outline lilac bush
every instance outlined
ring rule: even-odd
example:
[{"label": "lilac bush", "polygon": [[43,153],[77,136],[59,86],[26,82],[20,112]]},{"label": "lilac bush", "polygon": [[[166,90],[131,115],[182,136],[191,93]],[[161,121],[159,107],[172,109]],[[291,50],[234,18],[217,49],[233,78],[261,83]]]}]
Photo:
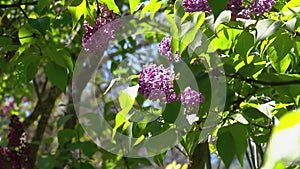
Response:
[{"label": "lilac bush", "polygon": [[178,98],[179,100],[183,105],[185,109],[185,113],[190,115],[191,114],[197,114],[199,107],[204,101],[204,97],[202,93],[196,91],[191,89],[190,87],[186,87],[184,91],[180,94],[179,98]]},{"label": "lilac bush", "polygon": [[176,94],[175,94],[173,82],[175,78],[175,75],[173,71],[169,68],[164,68],[163,65],[149,64],[151,65],[144,65],[142,71],[140,72],[140,76],[138,84],[139,84],[139,92],[146,97],[151,100],[154,101],[158,100],[162,102],[166,102],[170,103],[174,101],[176,98]]},{"label": "lilac bush", "polygon": [[158,48],[161,55],[166,56],[171,63],[177,62],[181,60],[181,56],[177,54],[177,51],[176,53],[175,60],[174,58],[174,54],[173,56],[171,45],[172,37],[170,36],[165,36],[162,40],[159,45],[159,48]]}]

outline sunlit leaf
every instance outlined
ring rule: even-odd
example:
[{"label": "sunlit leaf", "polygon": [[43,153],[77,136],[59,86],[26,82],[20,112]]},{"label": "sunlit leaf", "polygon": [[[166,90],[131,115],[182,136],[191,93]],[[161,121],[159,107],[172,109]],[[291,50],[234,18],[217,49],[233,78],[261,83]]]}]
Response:
[{"label": "sunlit leaf", "polygon": [[279,20],[277,21],[269,19],[263,19],[265,20],[260,20],[257,22],[256,29],[257,30],[256,41],[260,41],[265,39],[265,38],[269,37],[275,33],[278,30],[282,23],[283,22]]}]

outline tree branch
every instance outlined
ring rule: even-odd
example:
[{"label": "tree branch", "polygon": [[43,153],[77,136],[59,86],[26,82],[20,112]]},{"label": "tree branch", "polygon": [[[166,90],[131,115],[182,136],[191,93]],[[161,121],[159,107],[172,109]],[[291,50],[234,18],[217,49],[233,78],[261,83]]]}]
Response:
[{"label": "tree branch", "polygon": [[57,98],[60,94],[61,92],[57,87],[53,86],[52,86],[44,93],[45,97],[46,98],[38,102],[39,103],[36,107],[35,111],[39,112],[37,113],[42,115],[38,123],[38,125],[34,135],[32,139],[32,142],[30,146],[30,154],[29,154],[31,165],[30,163],[32,169],[33,167],[37,157],[37,153],[39,149],[40,144],[43,138],[43,137],[46,127],[47,126],[49,117],[55,104],[55,102]]}]

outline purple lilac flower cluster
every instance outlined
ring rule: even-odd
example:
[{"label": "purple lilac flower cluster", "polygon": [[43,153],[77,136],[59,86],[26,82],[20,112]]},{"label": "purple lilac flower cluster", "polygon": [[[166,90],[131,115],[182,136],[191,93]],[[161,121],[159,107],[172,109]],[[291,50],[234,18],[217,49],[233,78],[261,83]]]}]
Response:
[{"label": "purple lilac flower cluster", "polygon": [[151,65],[144,65],[143,69],[140,73],[140,76],[138,84],[139,84],[139,92],[151,100],[154,101],[158,100],[162,102],[166,102],[170,103],[174,101],[176,99],[176,95],[174,89],[173,82],[175,78],[175,75],[173,71],[169,68],[164,68],[163,65],[149,64]]},{"label": "purple lilac flower cluster", "polygon": [[[250,19],[250,14],[252,14],[257,17],[262,15],[265,13],[269,12],[272,7],[276,2],[275,0],[254,0],[252,4],[248,6],[243,6],[243,0],[230,0],[226,7],[226,10],[231,10],[232,12],[232,19],[234,20],[237,18],[241,18]],[[182,4],[182,5],[185,10],[185,11],[190,13],[199,11],[212,12],[212,11],[208,4],[207,0],[184,0]]]},{"label": "purple lilac flower cluster", "polygon": [[172,52],[171,44],[172,38],[171,36],[165,36],[162,40],[159,45],[159,48],[158,48],[161,55],[166,56],[167,56],[168,60],[172,63],[177,62],[181,60],[181,56],[177,54],[177,51],[176,53],[175,60]]},{"label": "purple lilac flower cluster", "polygon": [[183,105],[185,109],[186,114],[196,114],[199,108],[200,104],[202,104],[204,101],[204,97],[202,93],[196,91],[191,89],[190,87],[186,87],[184,91],[179,96],[179,100]]},{"label": "purple lilac flower cluster", "polygon": [[235,20],[237,18],[242,18],[249,19],[250,17],[249,9],[248,9],[242,5],[243,1],[242,3],[243,0],[230,0],[228,4],[226,6],[226,10],[231,10],[232,12],[232,20]]},{"label": "purple lilac flower cluster", "polygon": [[28,163],[29,158],[28,157],[29,152],[29,148],[26,142],[25,141],[25,134],[23,126],[19,119],[16,115],[12,115],[10,120],[8,136],[8,147],[1,147],[0,145],[0,169],[4,169],[8,168],[15,169],[20,169],[25,167]]},{"label": "purple lilac flower cluster", "polygon": [[139,82],[139,92],[150,100],[154,101],[158,100],[165,103],[166,101],[170,103],[177,99],[183,104],[186,114],[197,114],[198,107],[204,102],[204,97],[202,93],[193,90],[189,87],[186,88],[182,94],[180,94],[178,98],[175,93],[174,88],[173,82],[175,79],[175,75],[173,71],[169,68],[164,68],[163,65],[156,66],[154,63],[149,65],[145,65],[142,70],[140,74]]},{"label": "purple lilac flower cluster", "polygon": [[93,46],[106,46],[104,45],[108,43],[108,41],[115,38],[115,27],[112,26],[114,25],[110,25],[104,28],[102,32],[104,33],[103,35],[107,38],[102,38],[102,40],[104,39],[107,41],[103,42],[97,41],[96,43],[101,43],[103,44],[96,45],[95,42],[93,41],[91,41],[91,37],[101,28],[105,25],[112,22],[118,18],[119,18],[119,15],[115,14],[113,11],[109,10],[107,6],[101,4],[97,5],[97,13],[99,14],[97,18],[94,26],[92,26],[87,22],[85,20],[84,25],[85,29],[85,33],[82,39],[82,45],[86,51],[90,50],[92,47]]},{"label": "purple lilac flower cluster", "polygon": [[194,12],[203,11],[208,12],[212,12],[212,11],[209,5],[208,4],[207,0],[184,0],[182,3],[182,5],[185,11],[190,13]]},{"label": "purple lilac flower cluster", "polygon": [[255,16],[259,16],[265,13],[269,12],[272,7],[276,2],[275,0],[254,0],[254,2],[250,5],[250,9],[251,13],[255,15]]}]

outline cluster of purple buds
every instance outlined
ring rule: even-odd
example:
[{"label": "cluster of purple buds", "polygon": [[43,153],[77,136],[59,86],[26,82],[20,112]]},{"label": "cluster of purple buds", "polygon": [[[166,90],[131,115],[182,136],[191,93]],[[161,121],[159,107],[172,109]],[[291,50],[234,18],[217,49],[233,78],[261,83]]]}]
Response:
[{"label": "cluster of purple buds", "polygon": [[165,36],[162,40],[159,45],[159,50],[160,54],[167,57],[170,63],[172,63],[177,62],[181,60],[181,56],[177,54],[179,53],[176,50],[175,59],[173,54],[172,51],[171,45],[172,37],[170,36]]},{"label": "cluster of purple buds", "polygon": [[1,147],[0,145],[0,169],[4,169],[8,168],[15,169],[19,169],[23,168],[28,164],[28,160],[29,148],[26,142],[25,141],[25,134],[23,126],[19,119],[16,115],[12,115],[10,120],[8,136],[8,147]]},{"label": "cluster of purple buds", "polygon": [[195,12],[202,11],[211,13],[212,11],[207,1],[208,0],[183,0],[182,4],[182,8],[183,7],[185,11],[190,13]]},{"label": "cluster of purple buds", "polygon": [[[97,18],[94,26],[92,26],[86,21],[84,22],[85,32],[85,33],[82,39],[82,45],[86,51],[92,50],[94,46],[99,47],[106,46],[109,41],[115,38],[115,31],[118,26],[117,24],[111,24],[107,25],[109,23],[110,23],[119,18],[119,15],[115,14],[113,11],[109,10],[107,6],[103,4],[103,5],[98,4],[97,7],[97,12],[98,16]],[[101,37],[102,42],[98,40],[99,41],[94,41],[98,39],[96,38],[92,39],[91,37],[100,29],[104,29],[102,31],[103,34],[100,35],[105,36],[105,38]],[[104,28],[102,27],[108,25]],[[104,40],[105,42],[102,41]]]},{"label": "cluster of purple buds", "polygon": [[145,65],[144,64],[143,69],[140,73],[140,76],[138,84],[139,84],[139,92],[150,100],[155,101],[159,100],[161,102],[166,102],[170,103],[174,101],[176,98],[176,94],[175,94],[173,82],[175,78],[175,75],[173,71],[169,68],[164,68],[163,65],[149,64],[151,65]]},{"label": "cluster of purple buds", "polygon": [[179,100],[183,105],[185,109],[186,114],[197,114],[198,110],[200,106],[204,101],[204,97],[202,93],[196,91],[191,89],[190,87],[186,87],[184,91],[179,96]]}]

